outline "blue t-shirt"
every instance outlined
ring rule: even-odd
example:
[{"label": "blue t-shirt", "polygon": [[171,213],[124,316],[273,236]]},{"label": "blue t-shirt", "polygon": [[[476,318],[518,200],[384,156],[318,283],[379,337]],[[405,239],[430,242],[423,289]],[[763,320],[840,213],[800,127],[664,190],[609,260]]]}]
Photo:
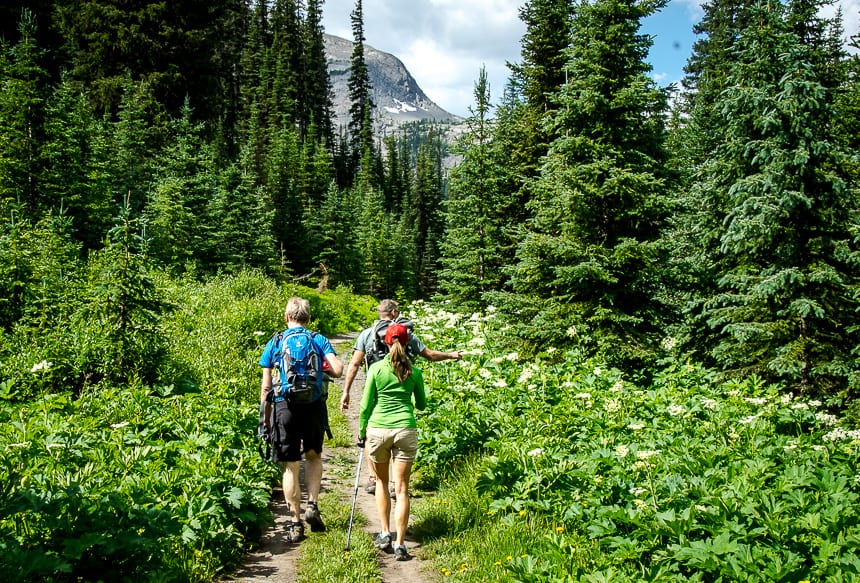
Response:
[{"label": "blue t-shirt", "polygon": [[[269,341],[264,349],[259,361],[260,366],[264,368],[273,368],[275,361],[275,355],[280,352],[280,347],[278,346],[277,335]],[[336,354],[329,340],[321,334],[311,333],[313,338],[313,342],[323,357],[328,354]],[[285,336],[289,331],[294,330],[300,331],[305,329],[299,326],[297,327],[289,328],[283,332],[281,336]]]}]

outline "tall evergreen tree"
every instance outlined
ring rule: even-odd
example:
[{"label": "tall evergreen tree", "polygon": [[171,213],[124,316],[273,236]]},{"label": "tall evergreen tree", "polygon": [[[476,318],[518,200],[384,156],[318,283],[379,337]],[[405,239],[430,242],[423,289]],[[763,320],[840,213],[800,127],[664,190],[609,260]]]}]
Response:
[{"label": "tall evergreen tree", "polygon": [[618,361],[648,357],[653,336],[660,331],[661,306],[656,301],[659,285],[660,247],[657,242],[668,210],[664,197],[663,163],[665,159],[663,118],[667,100],[665,91],[657,87],[648,75],[650,67],[645,61],[652,39],[638,32],[641,20],[662,4],[632,0],[599,0],[581,5],[573,22],[573,42],[566,67],[569,80],[558,95],[558,106],[550,118],[554,140],[534,188],[533,221],[526,225],[518,252],[519,261],[512,269],[514,296],[503,297],[505,309],[515,311],[525,337],[540,341],[564,341],[565,334],[587,351],[602,350]]},{"label": "tall evergreen tree", "polygon": [[471,115],[465,121],[467,130],[457,142],[453,153],[462,155],[462,160],[451,172],[448,201],[446,211],[446,225],[439,283],[446,297],[465,309],[475,310],[485,306],[484,294],[491,290],[499,291],[504,277],[502,273],[503,262],[500,252],[503,245],[499,211],[501,205],[499,184],[503,179],[505,165],[496,156],[497,151],[492,137],[494,132],[490,89],[487,79],[486,69],[482,67],[474,88],[475,105],[470,108]]},{"label": "tall evergreen tree", "polygon": [[334,146],[333,119],[333,91],[329,75],[322,22],[322,12],[323,0],[308,0],[305,23],[306,37],[304,57],[306,62],[303,67],[305,87],[304,92],[307,114],[303,120],[303,135],[307,134],[311,126],[315,126],[317,135],[330,149]]},{"label": "tall evergreen tree", "polygon": [[827,36],[840,29],[821,22],[808,1],[750,6],[749,21],[756,23],[738,31],[738,42],[729,79],[719,110],[726,122],[725,138],[704,168],[694,194],[702,200],[705,211],[716,218],[706,223],[703,242],[710,268],[719,274],[717,295],[706,300],[701,315],[714,333],[709,339],[702,330],[700,340],[718,364],[730,370],[756,373],[787,382],[802,390],[836,392],[854,375],[850,389],[857,393],[856,356],[850,352],[859,345],[857,328],[844,325],[856,317],[858,285],[857,240],[851,229],[858,217],[858,188],[845,169],[851,153],[831,138],[838,111],[834,108],[834,75],[843,54]]},{"label": "tall evergreen tree", "polygon": [[35,218],[37,214],[56,202],[44,200],[39,183],[44,165],[42,150],[45,138],[44,133],[46,100],[49,94],[47,73],[39,63],[43,52],[36,39],[36,22],[32,13],[26,10],[22,12],[19,26],[20,38],[12,48],[0,44],[3,53],[0,60],[0,198],[23,203],[31,217]]},{"label": "tall evergreen tree", "polygon": [[416,160],[414,187],[412,192],[409,216],[414,239],[416,261],[417,295],[422,298],[429,298],[437,290],[437,281],[438,261],[441,254],[441,243],[444,232],[444,220],[441,213],[442,202],[445,196],[445,186],[442,174],[441,140],[432,132],[428,141],[419,148]]},{"label": "tall evergreen tree", "polygon": [[299,3],[294,0],[276,0],[271,15],[272,42],[270,60],[272,68],[272,84],[268,107],[270,114],[269,122],[277,126],[284,124],[291,125],[300,121],[301,117],[300,101],[304,98],[302,94],[304,77],[303,64],[304,39],[302,21],[299,8]]},{"label": "tall evergreen tree", "polygon": [[365,40],[362,0],[356,0],[355,7],[351,14],[351,18],[353,37],[353,51],[351,56],[348,89],[350,104],[348,129],[349,133],[350,155],[349,159],[351,174],[361,167],[366,181],[370,179],[372,172],[368,165],[373,163],[372,155],[373,151],[373,133],[372,118],[374,105],[371,96],[371,83],[364,53],[364,44]]}]

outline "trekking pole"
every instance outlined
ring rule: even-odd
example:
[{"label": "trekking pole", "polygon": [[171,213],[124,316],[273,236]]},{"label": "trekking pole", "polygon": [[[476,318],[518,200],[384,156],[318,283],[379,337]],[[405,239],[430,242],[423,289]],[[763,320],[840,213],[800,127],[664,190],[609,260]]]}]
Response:
[{"label": "trekking pole", "polygon": [[358,460],[354,486],[354,490],[347,534],[345,552],[350,551],[350,542],[357,496],[359,486],[359,482],[362,460],[365,451],[361,445],[359,448]]}]

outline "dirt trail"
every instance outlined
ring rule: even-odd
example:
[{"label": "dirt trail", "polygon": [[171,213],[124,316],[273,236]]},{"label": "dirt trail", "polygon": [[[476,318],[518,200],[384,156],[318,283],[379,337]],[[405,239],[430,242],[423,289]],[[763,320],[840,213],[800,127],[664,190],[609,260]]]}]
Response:
[{"label": "dirt trail", "polygon": [[[223,580],[244,583],[266,581],[291,582],[296,580],[296,562],[301,551],[301,545],[292,545],[286,541],[287,510],[281,489],[275,489],[270,507],[275,516],[275,525],[264,532],[259,550],[248,554],[241,568]],[[324,469],[321,496],[339,494],[351,503],[354,491],[358,448],[334,448],[326,446],[323,453]],[[407,531],[405,539],[411,559],[406,561],[396,561],[393,554],[378,552],[377,558],[383,583],[407,582],[412,583],[430,583],[434,580],[421,558],[421,544]],[[365,457],[362,462],[358,494],[356,500],[356,513],[368,518],[363,530],[373,537],[379,529],[379,520],[377,515],[374,496],[364,490],[370,476],[367,461]],[[351,404],[346,413],[353,436],[357,436],[359,407],[361,400],[364,377],[362,371],[354,381],[351,391]],[[351,353],[351,344],[357,334],[349,334],[330,339],[344,364]],[[349,464],[349,467],[336,472],[334,464]],[[412,514],[421,501],[411,498]],[[340,390],[331,396],[339,398]],[[337,379],[338,386],[342,386],[342,379]],[[353,530],[353,537],[359,534]],[[349,476],[342,479],[339,475]]]}]

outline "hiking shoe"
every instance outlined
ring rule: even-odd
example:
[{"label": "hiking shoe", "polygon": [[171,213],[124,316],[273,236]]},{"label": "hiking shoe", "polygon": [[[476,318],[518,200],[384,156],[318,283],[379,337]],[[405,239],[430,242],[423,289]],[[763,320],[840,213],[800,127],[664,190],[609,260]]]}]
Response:
[{"label": "hiking shoe", "polygon": [[365,491],[369,494],[375,494],[376,486],[376,480],[375,478],[371,476],[368,482],[365,487]]},{"label": "hiking shoe", "polygon": [[312,532],[325,532],[326,529],[316,503],[309,503],[304,515],[304,519],[310,526]]},{"label": "hiking shoe", "polygon": [[410,558],[408,554],[407,549],[405,545],[399,545],[394,548],[394,553],[396,561],[404,561]]},{"label": "hiking shoe", "polygon": [[288,536],[289,542],[293,543],[297,543],[305,538],[304,531],[304,526],[302,522],[292,522],[288,529]]},{"label": "hiking shoe", "polygon": [[373,543],[376,548],[385,551],[391,551],[391,545],[392,537],[390,533],[379,533],[374,540]]}]

